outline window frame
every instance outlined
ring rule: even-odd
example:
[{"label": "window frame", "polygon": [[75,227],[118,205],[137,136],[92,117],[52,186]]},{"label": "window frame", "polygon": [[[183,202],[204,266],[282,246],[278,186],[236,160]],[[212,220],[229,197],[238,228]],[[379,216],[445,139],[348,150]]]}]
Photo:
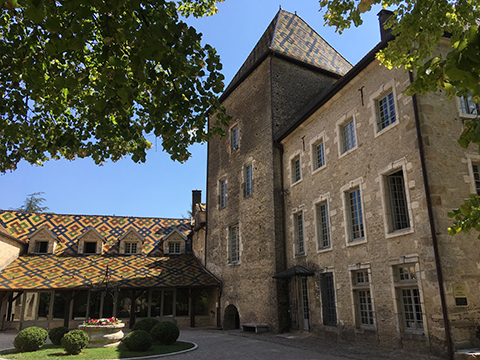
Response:
[{"label": "window frame", "polygon": [[470,193],[480,195],[479,190],[480,192],[480,189],[477,190],[476,184],[475,173],[473,166],[479,166],[478,170],[480,171],[480,156],[479,154],[466,154],[468,167],[469,179],[464,181],[470,183]]},{"label": "window frame", "polygon": [[226,207],[226,196],[227,198],[226,191],[226,186],[227,182],[226,178],[221,178],[218,183],[219,189],[219,208],[222,209]]},{"label": "window frame", "polygon": [[[397,99],[397,95],[395,83],[395,78],[389,81],[380,85],[378,89],[369,97],[370,105],[372,109],[372,116],[374,120],[372,121],[374,129],[374,137],[376,138],[381,135],[385,133],[399,125],[400,121],[400,117]],[[387,97],[391,93],[393,97],[393,103],[395,115],[395,121],[384,127],[380,129],[379,127],[380,119],[379,101]]]},{"label": "window frame", "polygon": [[[138,254],[138,242],[134,241],[125,241],[124,246],[124,254],[129,255]],[[133,250],[134,247],[134,252]]]},{"label": "window frame", "polygon": [[[363,197],[363,181],[361,177],[345,185],[340,189],[342,196],[344,218],[345,238],[347,246],[353,246],[363,244],[367,242],[367,233],[365,217],[365,207]],[[358,192],[358,199],[360,203],[360,215],[361,221],[359,229],[363,234],[359,238],[354,237],[354,219],[352,218],[351,207],[351,202],[350,195],[354,192]]]},{"label": "window frame", "polygon": [[168,254],[171,255],[177,255],[182,254],[181,247],[181,242],[179,241],[169,241],[168,244]]},{"label": "window frame", "polygon": [[326,272],[320,274],[320,283],[322,311],[322,321],[323,325],[328,326],[338,326],[338,318],[336,302],[335,279],[333,270],[327,269]]},{"label": "window frame", "polygon": [[227,235],[228,237],[227,242],[228,246],[227,253],[228,251],[228,256],[227,260],[229,265],[234,265],[240,263],[240,240],[239,223],[229,226],[227,230]]},{"label": "window frame", "polygon": [[[51,243],[47,240],[35,240],[35,244],[34,251],[35,254],[48,254],[49,243]],[[44,248],[45,246],[45,251],[41,251],[43,246]]]},{"label": "window frame", "polygon": [[[341,158],[354,151],[358,148],[357,123],[355,112],[355,108],[348,113],[348,114],[341,117],[341,119],[336,122],[336,130],[337,142],[339,158]],[[346,149],[344,145],[344,129],[346,125],[352,123],[352,125],[354,145],[350,148]]]},{"label": "window frame", "polygon": [[299,257],[307,255],[306,254],[305,230],[304,223],[304,214],[303,210],[299,210],[301,211],[296,211],[293,215],[293,232],[294,246],[295,252],[294,250],[295,257]]},{"label": "window frame", "polygon": [[[381,198],[383,210],[385,234],[386,238],[390,238],[409,234],[414,232],[414,224],[412,203],[410,195],[410,187],[407,175],[407,160],[403,157],[402,159],[395,161],[379,171],[379,180],[381,188],[382,196]],[[403,177],[403,181],[404,199],[405,203],[404,210],[408,219],[409,227],[395,229],[394,222],[394,213],[392,209],[392,201],[389,180],[390,176],[398,173],[401,172]]]},{"label": "window frame", "polygon": [[[96,254],[99,252],[97,251],[98,245],[98,241],[84,241],[83,244],[83,254],[89,255]],[[95,251],[93,252],[87,252],[87,244],[91,244],[89,245],[90,247],[92,243],[93,244],[95,244]]]},{"label": "window frame", "polygon": [[[456,98],[458,112],[460,117],[462,118],[469,119],[474,119],[480,116],[480,102],[478,103],[473,103],[473,101],[471,101],[471,97],[470,92],[465,100],[465,96],[461,96]],[[466,112],[465,111],[467,108],[467,103],[469,108],[470,108],[474,105],[477,112],[477,114]]]},{"label": "window frame", "polygon": [[230,128],[230,153],[232,154],[239,150],[240,144],[240,139],[239,126],[237,123]]},{"label": "window frame", "polygon": [[291,184],[293,185],[301,181],[302,179],[302,168],[301,159],[300,155],[297,155],[292,158],[290,162],[291,166]]},{"label": "window frame", "polygon": [[[351,277],[352,287],[353,306],[356,323],[356,328],[369,329],[376,329],[376,323],[374,301],[371,286],[371,280],[370,264],[359,264],[349,266],[349,267]],[[360,274],[362,274],[362,278],[360,279]]]},{"label": "window frame", "polygon": [[[317,243],[317,251],[324,251],[332,249],[331,228],[329,202],[327,198],[324,198],[315,204],[316,227]],[[326,207],[326,213],[324,217],[321,209],[322,205]],[[325,246],[325,240],[328,243]]]},{"label": "window frame", "polygon": [[244,192],[244,198],[251,196],[253,193],[253,162],[248,162],[250,163],[245,164],[243,168],[243,176],[244,180],[243,185],[244,189],[243,194]]}]

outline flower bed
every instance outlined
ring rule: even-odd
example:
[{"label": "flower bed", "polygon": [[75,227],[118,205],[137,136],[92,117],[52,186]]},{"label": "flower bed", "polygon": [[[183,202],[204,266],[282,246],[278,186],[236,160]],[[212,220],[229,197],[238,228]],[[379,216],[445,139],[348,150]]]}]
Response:
[{"label": "flower bed", "polygon": [[118,346],[123,338],[124,334],[122,330],[125,324],[116,318],[112,317],[113,318],[93,319],[84,322],[83,325],[79,325],[79,329],[87,333],[89,337],[89,344],[87,347],[91,348],[96,347],[114,347]]}]

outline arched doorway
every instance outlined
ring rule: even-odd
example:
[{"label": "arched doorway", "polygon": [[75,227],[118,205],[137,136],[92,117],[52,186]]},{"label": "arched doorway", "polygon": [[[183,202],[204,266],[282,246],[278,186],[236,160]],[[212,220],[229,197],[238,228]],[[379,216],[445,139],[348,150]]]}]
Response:
[{"label": "arched doorway", "polygon": [[224,316],[223,329],[226,330],[232,330],[239,329],[240,327],[240,321],[239,314],[237,308],[233,305],[229,305],[225,310]]}]

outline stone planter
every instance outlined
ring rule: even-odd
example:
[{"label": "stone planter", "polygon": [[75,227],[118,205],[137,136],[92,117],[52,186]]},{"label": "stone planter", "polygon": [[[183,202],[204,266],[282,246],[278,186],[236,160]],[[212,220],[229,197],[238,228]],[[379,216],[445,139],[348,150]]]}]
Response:
[{"label": "stone planter", "polygon": [[124,334],[122,330],[125,325],[123,322],[119,324],[111,325],[97,326],[79,325],[78,328],[88,334],[90,340],[86,348],[107,347],[115,347],[119,345],[124,336]]}]

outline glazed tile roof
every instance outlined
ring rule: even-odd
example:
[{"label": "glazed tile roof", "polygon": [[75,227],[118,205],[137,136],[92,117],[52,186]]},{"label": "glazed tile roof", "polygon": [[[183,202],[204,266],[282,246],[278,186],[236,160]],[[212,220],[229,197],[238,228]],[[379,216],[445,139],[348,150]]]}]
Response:
[{"label": "glazed tile roof", "polygon": [[76,289],[85,289],[102,282],[105,276],[107,265],[109,270],[109,280],[118,282],[121,288],[175,287],[218,286],[219,282],[204,270],[193,256],[187,254],[168,257],[156,257],[137,255],[116,256],[94,255],[66,256],[44,255],[21,256],[0,272],[0,290],[13,290]]},{"label": "glazed tile roof", "polygon": [[353,66],[344,58],[320,36],[303,20],[298,16],[281,9],[276,15],[259,41],[229,85],[226,92],[237,83],[240,79],[255,63],[260,58],[269,51],[274,51],[317,67],[337,74],[342,76],[348,72]]},{"label": "glazed tile roof", "polygon": [[[176,229],[186,238],[191,230],[190,219],[176,219],[133,217],[87,215],[71,215],[40,213],[27,213],[12,211],[0,211],[0,226],[4,227],[11,236],[28,243],[28,236],[44,225],[59,239],[55,252],[56,255],[76,255],[77,238],[92,227],[102,236],[106,238],[104,249],[105,254],[118,254],[118,239],[132,228],[144,238],[143,253],[152,256],[162,256],[163,252],[160,245],[162,239]],[[190,251],[190,245],[187,240],[186,249]]]}]

